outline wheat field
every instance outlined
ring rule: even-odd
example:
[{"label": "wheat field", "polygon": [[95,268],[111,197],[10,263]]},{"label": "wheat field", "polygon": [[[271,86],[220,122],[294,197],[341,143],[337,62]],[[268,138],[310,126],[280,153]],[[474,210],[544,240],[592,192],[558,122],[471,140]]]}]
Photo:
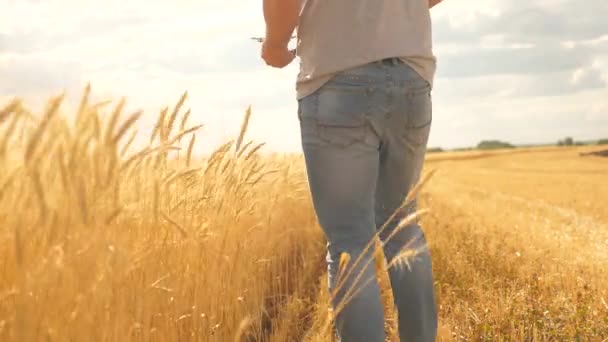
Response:
[{"label": "wheat field", "polygon": [[[324,241],[312,209],[301,155],[263,154],[263,143],[247,140],[247,125],[256,116],[246,110],[240,134],[203,158],[196,157],[195,146],[201,123],[191,123],[186,94],[174,105],[161,109],[147,147],[134,146],[142,113],[125,113],[125,100],[93,104],[88,86],[75,113],[64,113],[62,96],[50,99],[44,113],[31,113],[18,98],[0,106],[0,341],[332,341],[329,296],[325,288]],[[527,149],[515,152],[431,154],[427,159],[425,174],[433,176],[420,188],[421,208],[429,211],[422,218],[433,257],[440,321],[439,341],[608,341],[608,159],[578,156],[585,148]],[[383,288],[389,341],[396,341],[394,315],[381,254],[375,266]]]}]

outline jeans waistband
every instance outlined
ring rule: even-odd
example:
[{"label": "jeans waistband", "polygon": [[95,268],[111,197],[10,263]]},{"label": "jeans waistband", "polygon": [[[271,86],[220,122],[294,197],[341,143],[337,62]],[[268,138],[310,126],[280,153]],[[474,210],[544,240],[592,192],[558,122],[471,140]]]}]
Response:
[{"label": "jeans waistband", "polygon": [[377,63],[381,64],[396,65],[403,64],[403,62],[400,58],[396,57],[388,57],[390,58],[385,58],[377,61]]}]

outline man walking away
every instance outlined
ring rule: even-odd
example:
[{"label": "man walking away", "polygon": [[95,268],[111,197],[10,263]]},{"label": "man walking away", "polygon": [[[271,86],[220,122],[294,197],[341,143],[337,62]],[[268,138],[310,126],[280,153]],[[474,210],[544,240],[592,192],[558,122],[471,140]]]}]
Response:
[{"label": "man walking away", "polygon": [[[364,250],[376,232],[401,205],[408,192],[420,177],[432,120],[431,90],[437,63],[433,54],[430,9],[442,0],[264,0],[264,12],[267,28],[261,56],[271,67],[284,68],[296,57],[288,48],[290,37],[297,26],[297,55],[301,58],[296,87],[302,144],[312,199],[319,223],[327,239],[327,258],[330,290],[335,290],[341,253],[349,253],[352,264],[359,256],[363,257],[352,272],[356,275],[363,273],[355,292],[336,318],[337,332],[342,342],[385,342],[384,321],[379,286],[374,276],[373,249]],[[400,220],[417,209],[416,201],[393,218],[380,235],[389,264],[405,247],[423,250],[405,267],[392,267],[389,272],[398,315],[400,341],[435,341],[437,328],[437,317],[431,261],[422,228],[415,222],[387,240]],[[333,301],[334,308],[338,305],[357,277],[351,276]]]}]

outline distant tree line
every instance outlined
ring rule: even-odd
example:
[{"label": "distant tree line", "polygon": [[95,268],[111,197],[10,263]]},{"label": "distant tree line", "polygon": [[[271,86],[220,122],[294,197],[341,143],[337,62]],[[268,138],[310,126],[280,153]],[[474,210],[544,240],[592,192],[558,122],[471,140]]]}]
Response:
[{"label": "distant tree line", "polygon": [[491,149],[500,149],[511,148],[515,148],[515,146],[507,142],[502,141],[498,140],[485,140],[480,142],[477,146],[478,149],[486,150]]},{"label": "distant tree line", "polygon": [[[467,151],[476,149],[485,150],[498,149],[515,148],[518,147],[508,142],[503,141],[499,140],[483,140],[477,144],[476,148],[474,147],[465,147],[450,149],[447,150],[452,151]],[[580,141],[576,141],[571,137],[566,137],[557,141],[557,146],[572,146],[595,145],[593,144],[602,145],[608,145],[608,138],[604,139],[600,139],[596,141],[590,141],[584,142]],[[440,147],[431,147],[427,148],[427,153],[437,153],[443,152],[447,151]],[[520,145],[520,147],[525,147],[536,146],[538,145]],[[552,144],[542,145],[543,146],[549,146]]]},{"label": "distant tree line", "polygon": [[570,146],[574,145],[574,141],[572,137],[566,137],[566,138],[558,140],[557,145],[560,146]]},{"label": "distant tree line", "polygon": [[440,147],[431,147],[427,149],[427,152],[430,153],[435,153],[444,152],[444,149]]},{"label": "distant tree line", "polygon": [[[576,146],[593,145],[594,143],[593,141],[589,141],[585,142],[581,141],[576,141],[571,137],[566,137],[563,139],[558,140],[557,145],[558,146]],[[600,145],[604,145],[608,144],[608,139],[600,139],[594,144]]]}]

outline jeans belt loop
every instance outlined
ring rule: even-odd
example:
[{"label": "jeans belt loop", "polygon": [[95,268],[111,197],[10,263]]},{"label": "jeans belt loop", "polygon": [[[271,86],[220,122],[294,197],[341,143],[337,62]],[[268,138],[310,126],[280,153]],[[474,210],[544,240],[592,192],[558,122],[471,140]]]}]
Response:
[{"label": "jeans belt loop", "polygon": [[390,58],[385,58],[378,61],[378,63],[383,64],[399,65],[400,63],[400,59],[396,57],[388,57]]}]

